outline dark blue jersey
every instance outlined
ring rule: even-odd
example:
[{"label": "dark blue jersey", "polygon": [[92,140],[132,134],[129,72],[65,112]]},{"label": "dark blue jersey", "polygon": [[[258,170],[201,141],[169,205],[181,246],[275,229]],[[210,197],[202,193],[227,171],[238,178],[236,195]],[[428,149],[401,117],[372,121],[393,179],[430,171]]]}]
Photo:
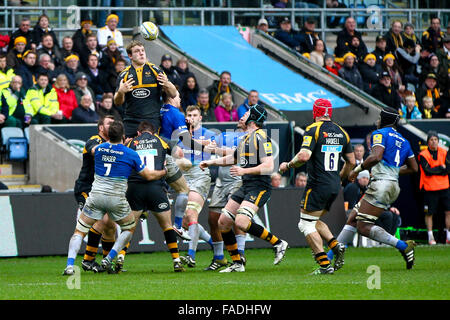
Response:
[{"label": "dark blue jersey", "polygon": [[[159,135],[167,139],[172,139],[178,137],[182,133],[187,132],[186,120],[184,114],[177,108],[169,104],[165,104],[160,110],[161,118],[161,127]],[[174,137],[171,136],[174,135]]]}]

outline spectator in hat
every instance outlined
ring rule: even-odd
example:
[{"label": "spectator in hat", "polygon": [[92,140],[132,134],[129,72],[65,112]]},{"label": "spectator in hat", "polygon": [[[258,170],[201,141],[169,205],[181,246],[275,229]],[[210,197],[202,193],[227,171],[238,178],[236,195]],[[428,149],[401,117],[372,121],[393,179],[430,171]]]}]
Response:
[{"label": "spectator in hat", "polygon": [[87,14],[83,13],[82,14],[82,15],[80,23],[80,28],[74,33],[72,37],[73,43],[73,51],[75,51],[80,57],[82,53],[82,52],[87,50],[86,49],[87,45],[86,47],[87,36],[92,35],[93,35],[93,31],[91,29],[93,23],[91,19]]},{"label": "spectator in hat", "polygon": [[73,41],[71,37],[69,36],[65,36],[62,40],[62,45],[61,52],[63,59],[71,55],[79,55],[73,49]]},{"label": "spectator in hat", "polygon": [[323,66],[324,64],[325,49],[325,45],[323,41],[320,39],[315,39],[314,42],[314,47],[313,51],[310,52],[310,60],[316,64],[320,66]]},{"label": "spectator in hat", "polygon": [[94,102],[96,98],[94,91],[88,85],[88,78],[86,74],[82,72],[78,72],[76,75],[75,89],[74,90],[77,100],[78,105],[80,105],[81,101],[81,97],[84,95],[90,95],[92,103],[91,102],[90,108],[95,111],[95,106]]},{"label": "spectator in hat", "polygon": [[382,67],[383,71],[388,71],[391,77],[393,87],[397,88],[399,92],[404,92],[405,88],[403,84],[402,75],[401,69],[399,68],[398,64],[394,55],[390,53],[387,53],[383,59]]},{"label": "spectator in hat", "polygon": [[381,65],[382,62],[385,55],[387,54],[386,49],[386,39],[381,35],[380,35],[376,37],[376,46],[375,50],[370,53],[374,54],[376,56],[377,64]]},{"label": "spectator in hat", "polygon": [[407,87],[409,83],[414,87],[414,92],[419,83],[419,80],[417,76],[417,72],[416,67],[418,62],[420,58],[420,52],[421,48],[419,44],[416,44],[412,39],[406,38],[404,40],[404,48],[397,48],[396,55],[398,58],[398,63],[400,70],[402,70],[405,87]]},{"label": "spectator in hat", "polygon": [[83,95],[81,98],[81,102],[77,108],[73,110],[72,115],[72,122],[75,123],[95,123],[98,121],[99,117],[96,111],[92,110],[90,107],[93,102],[91,96],[89,95]]},{"label": "spectator in hat", "polygon": [[403,48],[403,38],[401,32],[402,34],[403,27],[402,22],[397,20],[394,20],[391,25],[391,27],[387,33],[385,33],[384,37],[386,40],[386,52],[390,53],[395,54],[395,53],[398,47]]},{"label": "spectator in hat", "polygon": [[257,25],[257,29],[264,33],[268,34],[269,25],[267,20],[264,18],[260,18]]},{"label": "spectator in hat", "polygon": [[421,43],[419,37],[418,39],[414,31],[414,26],[412,23],[408,22],[407,21],[404,25],[404,30],[402,33],[403,41],[404,43],[406,39],[409,39],[413,41],[415,45],[420,45]]},{"label": "spectator in hat", "polygon": [[69,84],[70,88],[75,86],[76,78],[76,74],[82,70],[79,64],[79,57],[75,54],[74,54],[67,56],[64,60],[64,64],[58,71],[61,75],[61,73],[66,75],[68,79]]},{"label": "spectator in hat", "polygon": [[363,88],[365,92],[370,94],[374,86],[378,83],[380,75],[382,71],[380,65],[376,64],[376,55],[369,53],[364,58],[363,63],[359,64],[359,69],[363,82]]},{"label": "spectator in hat", "polygon": [[189,68],[188,59],[183,56],[178,59],[175,68],[178,73],[180,77],[179,83],[181,84],[180,89],[181,89],[186,82],[187,77],[195,77],[194,73],[189,70]]},{"label": "spectator in hat", "polygon": [[431,73],[432,73],[437,76],[436,77],[438,84],[438,85],[442,91],[447,89],[450,84],[449,83],[449,78],[448,67],[446,70],[444,67],[440,62],[439,59],[436,54],[432,53],[429,57],[429,64],[425,66],[423,70],[421,80],[421,84],[424,80],[424,79],[423,75],[427,75]]},{"label": "spectator in hat", "polygon": [[403,102],[399,111],[400,116],[404,119],[422,119],[422,115],[418,107],[416,99],[414,95],[412,94],[405,96],[403,105]]},{"label": "spectator in hat", "polygon": [[[104,7],[123,7],[124,5],[124,0],[101,0],[101,6]],[[100,26],[104,25],[108,25],[108,21],[112,14],[106,15],[107,10],[103,10],[99,12],[98,21],[98,25]],[[117,24],[116,22],[117,27],[121,27],[121,22],[123,19],[123,11],[119,11],[114,13],[113,14],[117,20]]]},{"label": "spectator in hat", "polygon": [[299,52],[302,52],[301,43],[301,38],[298,33],[298,32],[293,29],[292,26],[290,19],[288,17],[284,17],[280,22],[279,27],[275,32],[274,37],[285,44],[289,47]]},{"label": "spectator in hat", "polygon": [[363,81],[360,73],[355,63],[356,58],[354,54],[350,52],[349,52],[344,55],[344,64],[342,68],[338,71],[339,76],[350,83],[362,90],[363,90]]},{"label": "spectator in hat", "polygon": [[443,47],[443,43],[444,33],[440,28],[441,22],[440,18],[436,17],[432,17],[430,22],[432,22],[430,26],[427,30],[423,32],[422,37],[422,45],[423,47],[428,49],[431,53],[436,53],[438,49]]},{"label": "spectator in hat", "polygon": [[16,38],[20,37],[24,37],[26,40],[26,50],[32,49],[36,49],[36,44],[33,43],[33,36],[31,28],[31,21],[29,18],[25,17],[21,19],[18,30],[14,31],[11,36],[8,48],[8,51],[13,49],[14,47],[14,43]]},{"label": "spectator in hat", "polygon": [[161,62],[160,66],[163,70],[167,76],[170,82],[174,84],[179,91],[184,83],[181,83],[182,79],[176,68],[173,66],[173,62],[172,58],[170,54],[164,54],[161,58]]},{"label": "spectator in hat", "polygon": [[434,73],[428,73],[422,85],[418,89],[416,94],[419,105],[421,111],[424,109],[423,98],[427,96],[432,98],[435,113],[439,112],[441,104],[441,92],[439,88],[437,78]]},{"label": "spectator in hat", "polygon": [[[311,53],[314,49],[314,42],[320,38],[319,34],[315,31],[315,26],[316,22],[314,18],[310,17],[305,20],[305,21],[303,26],[299,33],[300,38],[301,40],[300,45],[302,49],[302,53],[306,52]],[[326,45],[323,41],[323,45],[324,47],[323,52],[327,53]]]},{"label": "spectator in hat", "polygon": [[26,47],[27,43],[26,37],[20,36],[14,39],[14,45],[13,49],[8,52],[6,57],[7,59],[7,65],[15,70],[17,70],[19,66],[23,63],[23,61],[22,57]]},{"label": "spectator in hat", "polygon": [[97,33],[98,45],[102,48],[106,47],[108,39],[110,38],[114,39],[118,47],[121,48],[124,46],[122,33],[116,28],[119,22],[119,16],[115,14],[109,14],[106,19],[106,25],[98,30]]},{"label": "spectator in hat", "polygon": [[38,66],[36,66],[37,55],[34,51],[28,50],[22,54],[23,63],[19,65],[16,71],[17,75],[21,76],[22,80],[22,87],[25,91],[29,89],[33,85],[37,75]]},{"label": "spectator in hat", "polygon": [[36,50],[39,57],[43,54],[46,54],[50,56],[52,64],[57,68],[62,65],[64,60],[60,49],[54,41],[54,40],[51,34],[44,34],[42,37],[41,45],[40,49]]},{"label": "spectator in hat", "polygon": [[209,103],[213,111],[217,105],[218,105],[220,100],[223,93],[228,93],[232,94],[233,98],[232,100],[234,101],[234,93],[231,87],[231,73],[228,71],[223,71],[220,76],[220,80],[214,80],[212,86],[208,87],[209,97]]},{"label": "spectator in hat", "polygon": [[337,45],[335,49],[335,53],[336,57],[343,57],[343,55],[350,51],[350,46],[352,41],[352,37],[355,36],[359,39],[360,46],[366,49],[361,49],[367,52],[367,48],[362,38],[362,34],[356,30],[356,20],[352,17],[347,17],[345,21],[344,28],[338,33],[337,40]]},{"label": "spectator in hat", "polygon": [[340,68],[340,66],[336,63],[335,62],[334,56],[330,54],[326,54],[324,58],[324,65],[323,67],[335,75],[338,76],[338,72]]},{"label": "spectator in hat", "polygon": [[53,45],[59,47],[58,42],[56,35],[49,25],[49,19],[47,15],[43,14],[38,18],[38,19],[37,23],[33,29],[32,34],[33,38],[32,42],[36,45],[36,49],[40,49],[44,35],[51,35],[53,42],[52,40]]},{"label": "spectator in hat", "polygon": [[380,77],[378,84],[374,86],[371,95],[376,99],[377,99],[389,107],[393,108],[397,111],[401,106],[401,101],[400,97],[397,92],[396,88],[392,84],[392,79],[390,73],[386,71],[383,71]]},{"label": "spectator in hat", "polygon": [[355,181],[346,185],[344,189],[344,201],[348,203],[348,208],[351,209],[356,205],[364,194],[367,189],[369,182],[370,178],[370,174],[368,170],[362,170],[358,175]]}]

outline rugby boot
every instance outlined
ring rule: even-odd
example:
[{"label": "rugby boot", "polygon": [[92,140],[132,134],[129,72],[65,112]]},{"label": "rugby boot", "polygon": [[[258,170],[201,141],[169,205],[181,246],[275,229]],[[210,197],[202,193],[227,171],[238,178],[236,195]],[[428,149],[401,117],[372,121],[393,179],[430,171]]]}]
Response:
[{"label": "rugby boot", "polygon": [[87,260],[83,260],[81,264],[82,269],[85,271],[93,271],[94,268],[98,268],[99,266],[99,264],[94,260],[89,261]]},{"label": "rugby boot", "polygon": [[332,267],[331,264],[327,266],[329,267],[324,268],[320,267],[310,274],[313,275],[317,275],[330,274],[334,274],[334,270],[333,265]]},{"label": "rugby boot", "polygon": [[405,250],[399,252],[402,254],[402,255],[406,263],[406,267],[407,269],[411,269],[413,267],[415,259],[415,248],[417,244],[412,240],[408,240],[405,242],[409,245],[408,246]]},{"label": "rugby boot", "polygon": [[213,259],[211,263],[208,267],[203,270],[205,271],[216,271],[222,268],[227,266],[228,264],[228,262],[226,258],[224,258],[220,260],[214,259]]},{"label": "rugby boot", "polygon": [[185,255],[187,256],[180,256],[180,258],[181,262],[191,268],[194,268],[196,264],[196,261],[189,255]]},{"label": "rugby boot", "polygon": [[284,240],[280,240],[282,241],[278,244],[273,246],[273,247],[275,254],[274,265],[278,265],[281,262],[285,255],[286,251],[287,247],[288,249],[288,243]]},{"label": "rugby boot", "polygon": [[188,233],[183,227],[179,228],[178,228],[174,225],[173,224],[173,228],[176,233],[180,238],[184,240],[189,241],[191,240],[191,238]]},{"label": "rugby boot", "polygon": [[69,265],[69,266],[66,267],[62,275],[74,275],[75,273],[74,267]]},{"label": "rugby boot", "polygon": [[245,272],[245,268],[242,262],[240,261],[238,262],[234,262],[228,267],[227,268],[220,271],[218,272],[222,273],[239,272]]},{"label": "rugby boot", "polygon": [[182,263],[178,260],[179,261],[174,261],[173,265],[174,269],[174,272],[184,272],[185,270]]},{"label": "rugby boot", "polygon": [[343,267],[344,263],[344,256],[346,248],[344,244],[340,243],[338,243],[334,249],[333,247],[333,252],[335,257],[334,264],[334,271],[336,271]]}]

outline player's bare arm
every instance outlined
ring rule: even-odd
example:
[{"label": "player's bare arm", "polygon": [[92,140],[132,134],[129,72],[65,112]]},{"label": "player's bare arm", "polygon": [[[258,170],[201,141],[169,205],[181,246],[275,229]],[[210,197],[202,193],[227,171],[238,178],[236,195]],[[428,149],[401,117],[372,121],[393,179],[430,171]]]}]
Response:
[{"label": "player's bare arm", "polygon": [[340,172],[340,175],[341,181],[347,178],[349,174],[355,166],[356,164],[355,156],[353,152],[351,153],[349,153],[345,154],[344,159],[345,159],[345,163],[343,167]]},{"label": "player's bare arm", "polygon": [[301,149],[294,157],[291,161],[281,163],[279,169],[280,173],[282,173],[286,171],[291,168],[297,168],[301,166],[307,162],[310,158],[312,154],[310,150],[306,149]]},{"label": "player's bare arm", "polygon": [[172,98],[175,98],[177,95],[177,90],[175,86],[168,80],[167,75],[163,73],[159,73],[157,77],[157,79],[158,83],[162,86],[164,91]]},{"label": "player's bare arm", "polygon": [[214,159],[200,162],[199,167],[203,170],[211,166],[229,166],[237,163],[233,153],[224,157]]},{"label": "player's bare arm", "polygon": [[165,167],[163,170],[151,170],[146,167],[138,174],[140,175],[144,178],[149,181],[156,180],[158,180],[162,178],[166,175],[167,171]]},{"label": "player's bare arm", "polygon": [[348,177],[349,180],[353,180],[357,177],[358,173],[364,170],[369,170],[383,159],[384,149],[383,147],[379,146],[373,146],[371,153],[366,159],[366,160],[351,171]]},{"label": "player's bare arm", "polygon": [[418,170],[418,165],[414,157],[413,157],[406,159],[406,164],[400,168],[399,175],[406,175],[416,173]]}]

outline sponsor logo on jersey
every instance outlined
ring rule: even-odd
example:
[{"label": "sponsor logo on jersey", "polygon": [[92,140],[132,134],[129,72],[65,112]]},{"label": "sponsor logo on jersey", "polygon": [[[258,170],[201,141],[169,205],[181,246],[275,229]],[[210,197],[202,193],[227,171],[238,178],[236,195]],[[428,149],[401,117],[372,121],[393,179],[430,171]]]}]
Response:
[{"label": "sponsor logo on jersey", "polygon": [[373,144],[381,144],[382,142],[382,134],[375,134],[373,137]]},{"label": "sponsor logo on jersey", "polygon": [[269,142],[265,143],[264,144],[264,149],[266,153],[272,153],[272,144]]},{"label": "sponsor logo on jersey", "polygon": [[333,153],[338,152],[342,152],[343,146],[341,145],[322,145],[321,151],[324,152],[331,152]]},{"label": "sponsor logo on jersey", "polygon": [[159,209],[163,210],[167,208],[168,208],[168,204],[166,203],[160,203],[158,206]]},{"label": "sponsor logo on jersey", "polygon": [[244,167],[248,164],[248,160],[244,157],[241,157],[240,160],[240,165]]},{"label": "sponsor logo on jersey", "polygon": [[308,145],[309,147],[312,141],[312,136],[305,136],[304,135],[303,140],[302,146],[308,147]]},{"label": "sponsor logo on jersey", "polygon": [[132,94],[133,96],[134,97],[139,99],[146,98],[150,96],[150,90],[145,88],[140,88],[133,90]]}]

